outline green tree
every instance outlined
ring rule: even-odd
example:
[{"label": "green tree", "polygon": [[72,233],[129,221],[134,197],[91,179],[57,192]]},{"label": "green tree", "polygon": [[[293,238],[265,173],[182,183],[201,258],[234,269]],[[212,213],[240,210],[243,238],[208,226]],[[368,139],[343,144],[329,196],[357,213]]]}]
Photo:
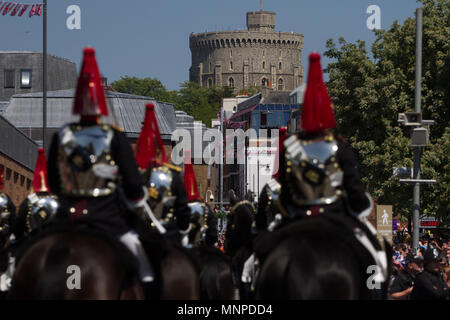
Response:
[{"label": "green tree", "polygon": [[234,96],[232,88],[226,87],[220,87],[216,86],[209,88],[205,88],[196,83],[187,81],[181,84],[178,97],[179,104],[178,105],[179,110],[185,111],[196,119],[202,121],[207,127],[211,126],[211,120],[217,117],[218,112],[220,109],[223,98],[233,97]]},{"label": "green tree", "polygon": [[[363,181],[378,203],[393,204],[395,212],[405,217],[410,216],[412,209],[412,186],[399,183],[392,175],[392,167],[413,167],[413,150],[410,146],[410,129],[399,126],[397,122],[398,112],[414,111],[415,49],[416,18],[408,18],[402,25],[395,21],[389,30],[375,31],[376,39],[371,48],[373,58],[370,58],[364,42],[349,43],[340,37],[338,47],[332,39],[328,39],[325,55],[332,60],[325,71],[329,73],[328,87],[334,103],[339,129],[359,155],[360,169]],[[450,200],[450,169],[449,165],[450,133],[449,123],[450,109],[450,0],[421,0],[423,7],[423,42],[422,111],[424,119],[432,119],[436,121],[436,125],[430,127],[430,145],[422,149],[421,168],[422,178],[439,180],[437,184],[421,186],[421,204],[422,214],[436,215],[449,225]]]},{"label": "green tree", "polygon": [[111,86],[114,90],[124,93],[150,97],[162,102],[168,102],[174,104],[175,109],[187,112],[189,115],[193,116],[195,120],[202,121],[207,127],[211,126],[211,119],[216,118],[221,105],[222,99],[234,96],[233,90],[228,87],[220,87],[216,86],[209,88],[205,88],[196,83],[187,81],[181,84],[179,90],[168,91],[164,85],[156,78],[141,78],[125,76],[119,80],[112,83]]},{"label": "green tree", "polygon": [[111,87],[115,90],[119,92],[136,95],[142,96],[151,97],[159,101],[174,103],[178,102],[177,101],[177,91],[167,91],[166,87],[156,78],[143,78],[143,79],[135,77],[123,76],[121,79],[111,83]]}]

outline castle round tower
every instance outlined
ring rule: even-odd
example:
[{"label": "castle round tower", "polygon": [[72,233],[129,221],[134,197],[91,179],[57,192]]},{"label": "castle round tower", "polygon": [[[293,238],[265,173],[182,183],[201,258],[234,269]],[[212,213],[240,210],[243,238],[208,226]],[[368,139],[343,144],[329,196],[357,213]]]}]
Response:
[{"label": "castle round tower", "polygon": [[274,12],[260,11],[247,13],[247,30],[210,32],[190,35],[189,42],[192,58],[192,64],[190,70],[190,81],[198,83],[203,87],[222,86],[228,86],[234,88],[235,92],[243,91],[250,86],[265,86],[281,91],[291,91],[303,84],[304,73],[301,61],[301,55],[303,47],[303,34],[275,31],[276,16]]}]

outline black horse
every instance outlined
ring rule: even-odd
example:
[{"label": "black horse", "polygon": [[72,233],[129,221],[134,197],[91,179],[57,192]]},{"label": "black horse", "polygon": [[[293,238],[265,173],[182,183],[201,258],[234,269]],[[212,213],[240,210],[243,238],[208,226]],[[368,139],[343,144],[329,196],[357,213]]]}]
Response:
[{"label": "black horse", "polygon": [[241,277],[244,265],[247,260],[253,252],[253,242],[252,226],[254,222],[254,214],[255,210],[253,204],[247,200],[239,201],[235,196],[234,192],[230,192],[230,197],[231,211],[227,217],[227,228],[225,234],[225,241],[224,245],[226,254],[231,258],[232,273],[233,277],[233,282],[236,288],[239,289],[241,299],[248,299],[248,290],[244,289],[243,285],[241,281]]},{"label": "black horse", "polygon": [[231,267],[231,260],[216,247],[218,240],[217,219],[214,213],[207,203],[202,203],[203,211],[197,209],[191,216],[191,224],[192,228],[189,237],[189,242],[192,247],[190,251],[195,258],[199,266],[200,272],[199,278],[200,284],[200,300],[234,300],[234,289],[232,284]]},{"label": "black horse", "polygon": [[[144,289],[138,280],[137,265],[136,259],[119,240],[103,232],[99,232],[82,224],[80,225],[55,225],[29,239],[18,256],[9,297],[13,299],[50,299],[54,300],[67,299],[108,300],[131,299],[196,300],[200,298],[198,265],[186,249],[173,244],[163,237],[158,236],[152,239],[153,245],[145,248],[149,253],[149,257],[155,272],[155,286],[150,295],[144,296]],[[72,289],[67,286],[67,282],[70,276],[67,272],[69,266],[78,266],[80,277],[80,289]],[[148,238],[143,240],[148,244]]]},{"label": "black horse", "polygon": [[[340,219],[351,219],[344,217],[328,217],[322,216],[294,222],[275,232],[265,234],[255,249],[258,257],[262,262],[261,271],[257,280],[256,291],[256,299],[331,300],[340,300],[379,299],[381,291],[381,298],[386,298],[388,281],[381,284],[381,290],[375,290],[370,279],[374,272],[368,272],[368,267],[376,263],[367,251],[357,242],[352,234],[342,226]],[[387,258],[391,256],[390,248],[385,242]],[[389,280],[389,275],[385,278]]]}]

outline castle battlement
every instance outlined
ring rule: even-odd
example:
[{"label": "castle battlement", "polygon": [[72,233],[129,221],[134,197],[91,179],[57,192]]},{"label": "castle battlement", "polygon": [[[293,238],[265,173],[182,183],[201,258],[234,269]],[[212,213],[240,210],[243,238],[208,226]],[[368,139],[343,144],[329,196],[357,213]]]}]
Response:
[{"label": "castle battlement", "polygon": [[303,47],[303,35],[299,33],[275,31],[276,13],[264,11],[247,12],[247,30],[222,31],[191,34],[189,38],[189,44],[192,55],[192,65],[190,69],[190,81],[196,82],[205,87],[218,86],[229,86],[234,88],[236,92],[252,86],[270,86],[276,90],[291,91],[303,83],[303,68],[301,62],[301,54]]}]

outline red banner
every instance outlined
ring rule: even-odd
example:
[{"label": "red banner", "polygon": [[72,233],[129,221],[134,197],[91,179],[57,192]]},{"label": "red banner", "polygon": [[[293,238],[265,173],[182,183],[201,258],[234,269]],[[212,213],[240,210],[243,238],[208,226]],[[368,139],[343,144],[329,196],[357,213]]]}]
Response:
[{"label": "red banner", "polygon": [[34,15],[41,16],[42,16],[42,10],[43,4],[37,3],[39,4],[28,4],[18,3],[7,1],[0,1],[0,14],[4,16],[9,14],[10,12],[10,16],[16,16],[21,17],[27,10],[27,9],[31,7],[31,9],[29,13],[29,17],[36,16]]},{"label": "red banner", "polygon": [[23,5],[22,9],[18,15],[20,17],[23,15],[28,8],[29,6],[30,5],[26,4],[24,5]]},{"label": "red banner", "polygon": [[3,15],[5,15],[9,13],[15,4],[10,2],[5,6],[5,7],[3,11]]},{"label": "red banner", "polygon": [[23,4],[16,4],[16,5],[13,9],[11,13],[11,16],[15,16],[18,12],[22,5]]}]

